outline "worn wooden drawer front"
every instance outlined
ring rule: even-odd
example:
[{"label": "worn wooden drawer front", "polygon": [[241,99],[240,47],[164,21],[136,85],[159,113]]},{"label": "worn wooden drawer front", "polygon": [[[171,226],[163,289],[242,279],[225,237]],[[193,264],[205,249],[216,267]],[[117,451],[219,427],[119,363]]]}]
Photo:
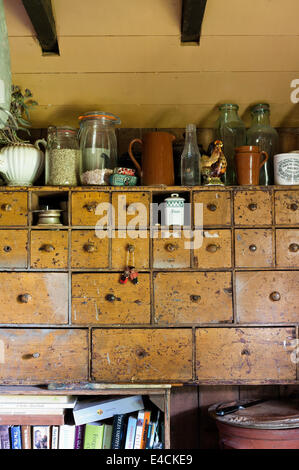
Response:
[{"label": "worn wooden drawer front", "polygon": [[94,329],[92,335],[92,376],[94,380],[101,382],[115,383],[128,382],[136,383],[151,382],[184,382],[192,380],[192,331],[188,329]]},{"label": "worn wooden drawer front", "polygon": [[26,226],[27,224],[28,209],[27,202],[27,192],[0,192],[0,226]]},{"label": "worn wooden drawer front", "polygon": [[276,229],[276,266],[286,268],[299,268],[299,229]]},{"label": "worn wooden drawer front", "polygon": [[235,224],[245,226],[249,225],[258,226],[272,225],[272,195],[271,191],[237,191],[234,196],[234,216]]},{"label": "worn wooden drawer front", "polygon": [[66,273],[12,273],[0,273],[1,296],[0,311],[0,323],[21,324],[65,324],[68,320],[68,277]]},{"label": "worn wooden drawer front", "polygon": [[211,328],[207,329],[196,329],[196,373],[199,381],[210,381],[214,383],[225,381],[229,383],[244,382],[257,383],[274,381],[296,381],[296,364],[291,360],[294,349],[295,328]]},{"label": "worn wooden drawer front", "polygon": [[283,225],[299,225],[299,190],[295,191],[275,191],[275,223]]},{"label": "worn wooden drawer front", "polygon": [[88,334],[87,330],[71,329],[0,329],[0,377],[1,383],[14,384],[32,384],[36,383],[40,384],[53,382],[57,383],[61,383],[84,381],[88,380]]},{"label": "worn wooden drawer front", "polygon": [[31,267],[41,269],[66,269],[68,266],[68,231],[54,231],[48,230],[44,231],[36,230],[31,232]]},{"label": "worn wooden drawer front", "polygon": [[154,238],[153,239],[153,268],[165,268],[169,269],[174,268],[187,268],[191,266],[191,255],[189,247],[190,243],[190,232],[186,232],[186,238],[184,231],[162,231],[153,231]]},{"label": "worn wooden drawer front", "polygon": [[271,229],[235,229],[235,263],[236,267],[247,267],[251,268],[256,267],[260,268],[267,267],[274,267],[273,238],[273,233]]},{"label": "worn wooden drawer front", "polygon": [[[92,268],[96,269],[107,268],[109,267],[109,244],[108,231],[95,232],[95,230],[73,230],[71,236],[71,264],[72,268]],[[99,239],[100,232],[104,236]]]},{"label": "worn wooden drawer front", "polygon": [[112,204],[114,211],[115,228],[126,228],[130,229],[139,228],[145,228],[149,226],[149,216],[150,198],[150,194],[146,192],[118,192],[112,194]]},{"label": "worn wooden drawer front", "polygon": [[155,322],[159,324],[181,324],[198,323],[231,322],[233,317],[232,308],[232,294],[231,273],[227,272],[191,273],[184,272],[180,273],[157,273],[154,278],[154,293],[155,315]]},{"label": "worn wooden drawer front", "polygon": [[73,274],[72,279],[72,322],[79,324],[95,323],[108,324],[141,324],[150,322],[150,275],[146,273],[139,273],[138,278],[138,284],[134,285],[130,280],[125,285],[119,283],[120,273],[96,273],[94,274]]},{"label": "worn wooden drawer front", "polygon": [[200,191],[194,193],[193,199],[195,204],[203,204],[202,210],[203,216],[203,220],[197,220],[195,209],[196,206],[194,206],[194,226],[226,226],[231,225],[231,199],[230,192],[226,191]]},{"label": "worn wooden drawer front", "polygon": [[77,226],[94,226],[98,223],[104,218],[103,224],[104,226],[108,225],[109,211],[109,193],[101,192],[89,192],[74,192],[72,195],[72,225]]},{"label": "worn wooden drawer front", "polygon": [[299,271],[264,271],[259,272],[240,272],[236,273],[236,294],[237,316],[240,322],[269,323],[298,322],[298,299]]},{"label": "worn wooden drawer front", "polygon": [[225,268],[230,268],[232,265],[232,251],[231,230],[204,230],[202,234],[202,246],[194,249],[194,266],[202,269]]},{"label": "worn wooden drawer front", "polygon": [[27,254],[28,238],[28,234],[27,230],[0,230],[0,268],[23,268],[27,267]]},{"label": "worn wooden drawer front", "polygon": [[114,238],[112,238],[112,269],[124,270],[128,266],[132,265],[137,269],[148,269],[149,265],[150,235],[148,231],[144,230],[133,231],[131,230],[126,231],[124,230],[117,231],[116,229]]}]

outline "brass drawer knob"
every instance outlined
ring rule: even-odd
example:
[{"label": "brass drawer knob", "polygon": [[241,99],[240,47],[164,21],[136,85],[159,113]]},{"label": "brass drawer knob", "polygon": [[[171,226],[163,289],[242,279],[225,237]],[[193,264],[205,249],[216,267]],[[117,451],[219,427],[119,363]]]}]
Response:
[{"label": "brass drawer knob", "polygon": [[36,352],[32,354],[32,357],[35,358],[39,358],[40,356],[41,355],[37,352]]},{"label": "brass drawer knob", "polygon": [[142,348],[140,348],[136,350],[136,353],[139,358],[143,358],[147,355],[146,351]]},{"label": "brass drawer knob", "polygon": [[217,210],[217,206],[215,204],[211,203],[210,204],[209,203],[207,207],[211,212],[215,212]]},{"label": "brass drawer knob", "polygon": [[25,353],[22,357],[23,360],[29,360],[33,358],[38,358],[40,357],[40,353],[36,352],[32,353],[26,354]]},{"label": "brass drawer knob", "polygon": [[49,253],[55,250],[55,247],[53,245],[49,244],[45,244],[41,246],[40,251],[43,251]]},{"label": "brass drawer knob", "polygon": [[177,246],[173,244],[167,244],[166,246],[166,250],[169,252],[174,252],[177,248]]},{"label": "brass drawer knob", "polygon": [[121,298],[117,297],[113,294],[107,294],[105,298],[108,302],[121,301]]},{"label": "brass drawer knob", "polygon": [[273,301],[279,301],[281,298],[280,293],[276,291],[272,292],[270,295],[270,299]]},{"label": "brass drawer knob", "polygon": [[219,247],[217,245],[213,244],[209,244],[206,248],[206,252],[207,251],[211,253],[213,253],[217,252],[217,251]]},{"label": "brass drawer knob", "polygon": [[12,251],[12,248],[11,247],[7,245],[8,246],[4,246],[3,248],[4,252],[8,253]]},{"label": "brass drawer knob", "polygon": [[201,296],[199,295],[191,295],[190,298],[191,301],[194,302],[199,302],[201,300]]},{"label": "brass drawer knob", "polygon": [[22,303],[29,303],[29,302],[32,298],[32,296],[30,294],[26,293],[24,294],[19,295],[18,300]]},{"label": "brass drawer knob", "polygon": [[256,252],[257,250],[257,246],[254,244],[253,244],[249,246],[249,250],[252,252]]},{"label": "brass drawer knob", "polygon": [[296,211],[298,209],[298,205],[296,203],[292,203],[290,206],[290,208],[292,211]]},{"label": "brass drawer knob", "polygon": [[257,210],[257,204],[255,203],[250,203],[248,206],[248,207],[250,211],[254,211]]},{"label": "brass drawer knob", "polygon": [[130,244],[128,244],[127,249],[128,252],[130,253],[134,253],[135,249],[135,246]]},{"label": "brass drawer knob", "polygon": [[88,212],[92,212],[95,211],[96,207],[97,207],[97,203],[95,202],[94,202],[84,205],[84,207]]},{"label": "brass drawer knob", "polygon": [[94,244],[90,243],[91,244],[85,244],[83,248],[84,248],[84,252],[85,250],[88,254],[89,253],[95,252],[96,249]]},{"label": "brass drawer knob", "polygon": [[2,204],[1,209],[4,211],[8,212],[12,210],[12,205],[10,204]]},{"label": "brass drawer knob", "polygon": [[293,243],[289,245],[289,251],[293,253],[294,253],[298,252],[299,248],[299,245],[297,243]]}]

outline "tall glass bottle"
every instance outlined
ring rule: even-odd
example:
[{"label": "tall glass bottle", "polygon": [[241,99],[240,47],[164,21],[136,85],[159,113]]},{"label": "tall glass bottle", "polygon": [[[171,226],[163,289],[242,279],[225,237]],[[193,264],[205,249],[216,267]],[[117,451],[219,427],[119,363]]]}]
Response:
[{"label": "tall glass bottle", "polygon": [[279,137],[277,132],[270,124],[270,105],[265,103],[256,105],[251,109],[252,119],[252,124],[247,133],[247,145],[254,145],[259,147],[261,151],[265,151],[269,154],[269,159],[261,169],[259,183],[261,185],[270,185],[274,184],[274,166],[273,159],[274,155],[278,153],[278,143]]},{"label": "tall glass bottle", "polygon": [[237,184],[236,180],[235,161],[235,148],[246,144],[246,129],[245,125],[238,115],[239,106],[235,104],[224,104],[219,107],[220,114],[214,130],[214,134],[215,140],[221,140],[223,143],[223,152],[227,161],[227,171],[223,178],[225,185],[233,185]]},{"label": "tall glass bottle", "polygon": [[185,143],[184,148],[181,157],[181,185],[189,186],[200,185],[201,183],[201,157],[197,142],[196,125],[194,124],[189,124],[186,126]]}]

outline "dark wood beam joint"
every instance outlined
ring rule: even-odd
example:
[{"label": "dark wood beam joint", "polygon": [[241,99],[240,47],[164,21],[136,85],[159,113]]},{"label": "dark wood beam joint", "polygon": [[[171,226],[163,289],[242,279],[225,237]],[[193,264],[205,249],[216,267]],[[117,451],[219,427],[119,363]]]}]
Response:
[{"label": "dark wood beam joint", "polygon": [[52,8],[51,0],[21,0],[24,6],[34,28],[39,42],[44,53],[59,54],[59,51],[57,37],[55,21]]},{"label": "dark wood beam joint", "polygon": [[199,44],[200,43],[201,29],[205,11],[207,0],[182,0],[182,9],[181,32],[181,42],[184,43],[191,42]]}]

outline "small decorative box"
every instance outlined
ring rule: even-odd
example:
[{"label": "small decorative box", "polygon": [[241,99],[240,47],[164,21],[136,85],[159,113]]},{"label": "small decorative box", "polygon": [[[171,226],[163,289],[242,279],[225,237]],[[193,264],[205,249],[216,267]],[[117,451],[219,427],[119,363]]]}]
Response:
[{"label": "small decorative box", "polygon": [[112,186],[135,186],[137,183],[137,176],[118,174],[119,173],[115,173],[110,176],[109,181]]},{"label": "small decorative box", "polygon": [[114,173],[117,174],[133,176],[135,175],[135,169],[126,168],[120,167],[114,169]]}]

